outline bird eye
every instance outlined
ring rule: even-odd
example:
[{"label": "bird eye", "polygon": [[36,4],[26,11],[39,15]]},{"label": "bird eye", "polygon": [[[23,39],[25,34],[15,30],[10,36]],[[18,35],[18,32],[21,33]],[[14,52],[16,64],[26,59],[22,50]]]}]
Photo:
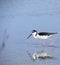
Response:
[{"label": "bird eye", "polygon": [[36,30],[32,30],[32,33],[36,32]]}]

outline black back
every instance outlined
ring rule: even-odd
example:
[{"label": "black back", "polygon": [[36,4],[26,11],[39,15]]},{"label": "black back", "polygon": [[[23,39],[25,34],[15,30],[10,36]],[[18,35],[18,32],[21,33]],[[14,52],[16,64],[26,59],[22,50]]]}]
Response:
[{"label": "black back", "polygon": [[53,33],[43,32],[39,32],[41,33],[37,33],[41,36],[47,36],[55,34],[56,34],[58,33]]}]

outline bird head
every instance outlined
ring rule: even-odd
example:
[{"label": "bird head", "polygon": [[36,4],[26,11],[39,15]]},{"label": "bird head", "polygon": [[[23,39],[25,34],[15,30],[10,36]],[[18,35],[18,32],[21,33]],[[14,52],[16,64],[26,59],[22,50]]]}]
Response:
[{"label": "bird head", "polygon": [[31,34],[26,38],[28,39],[33,35],[37,35],[37,31],[36,30],[32,30]]}]

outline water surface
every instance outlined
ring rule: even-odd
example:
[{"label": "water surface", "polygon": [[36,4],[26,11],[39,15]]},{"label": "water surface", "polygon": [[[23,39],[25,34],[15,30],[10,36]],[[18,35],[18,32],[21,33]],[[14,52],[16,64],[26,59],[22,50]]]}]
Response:
[{"label": "water surface", "polygon": [[[32,61],[30,57],[29,56],[26,51],[28,50],[31,55],[35,52],[37,51],[41,51],[42,48],[41,45],[42,42],[38,40],[35,40],[32,36],[31,38],[27,40],[28,35],[31,33],[31,30],[36,29],[38,31],[56,32],[58,32],[58,34],[53,36],[52,38],[55,40],[55,44],[56,46],[60,46],[60,11],[59,13],[60,9],[60,1],[58,0],[57,1],[55,0],[51,1],[53,0],[32,0],[34,1],[30,0],[0,0],[0,65],[57,65],[55,64],[59,65],[60,63],[60,52],[59,50],[60,48],[56,48],[53,50],[55,50],[52,54],[53,57],[54,55],[55,59],[47,59],[45,60],[39,59],[35,61]],[[4,37],[4,32],[6,28],[7,31],[5,35],[5,40]],[[47,52],[51,49],[47,47],[47,49],[46,47]],[[52,42],[47,41],[46,44],[50,43]],[[3,45],[3,41],[5,42],[4,47]],[[8,35],[8,39],[7,37]]]}]

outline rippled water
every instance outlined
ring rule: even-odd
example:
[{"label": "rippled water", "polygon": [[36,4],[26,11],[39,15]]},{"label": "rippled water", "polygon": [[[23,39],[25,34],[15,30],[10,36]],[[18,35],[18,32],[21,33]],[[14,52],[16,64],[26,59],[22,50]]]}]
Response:
[{"label": "rippled water", "polygon": [[[51,38],[53,38],[55,42],[55,46],[60,46],[60,11],[59,13],[60,9],[60,1],[58,0],[57,1],[55,0],[51,1],[53,0],[32,0],[34,1],[30,0],[1,0],[0,3],[0,65],[59,65],[60,63],[60,48],[54,48],[54,53],[53,51],[51,55],[55,58],[53,59],[38,59],[34,61],[31,58],[27,53],[27,50],[31,55],[32,57],[32,54],[38,51],[41,51],[42,49],[41,43],[42,43],[41,41],[37,40],[35,40],[32,36],[31,38],[27,40],[28,35],[31,33],[31,30],[36,29],[38,31],[56,32],[57,32],[59,33],[55,35]],[[50,47],[46,47],[45,51],[48,52],[50,52]],[[46,45],[47,44],[52,42],[46,41]],[[6,29],[6,33],[5,31]]]}]

